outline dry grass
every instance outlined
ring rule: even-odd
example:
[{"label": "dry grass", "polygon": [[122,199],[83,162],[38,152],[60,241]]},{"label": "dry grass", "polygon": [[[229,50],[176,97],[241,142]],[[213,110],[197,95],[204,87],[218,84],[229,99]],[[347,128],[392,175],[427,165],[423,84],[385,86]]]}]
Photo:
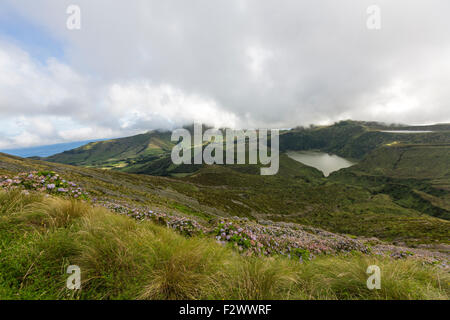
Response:
[{"label": "dry grass", "polygon": [[[286,258],[246,257],[227,247],[223,247],[208,238],[186,238],[168,229],[149,222],[139,222],[81,202],[41,197],[14,192],[0,192],[0,298],[13,299],[23,298],[34,299],[202,299],[448,299],[450,278],[448,272],[410,260],[397,260],[372,256],[355,255],[341,256],[324,256],[302,264]],[[65,270],[68,264],[80,265],[82,273],[82,291],[74,295],[65,288]],[[382,269],[382,290],[368,290],[366,286],[366,268],[374,263]]]}]

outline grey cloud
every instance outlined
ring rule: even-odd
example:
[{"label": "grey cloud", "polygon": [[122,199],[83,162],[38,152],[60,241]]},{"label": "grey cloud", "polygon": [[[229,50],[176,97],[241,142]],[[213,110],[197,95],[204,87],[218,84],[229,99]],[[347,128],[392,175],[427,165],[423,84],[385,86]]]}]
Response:
[{"label": "grey cloud", "polygon": [[[74,1],[41,0],[37,1],[7,0],[23,15],[43,26],[64,44],[69,66],[85,81],[80,90],[85,96],[72,99],[45,111],[53,115],[77,104],[79,115],[68,112],[77,121],[88,126],[95,124],[105,127],[119,126],[128,109],[144,116],[128,125],[135,130],[145,130],[149,126],[169,127],[174,125],[167,117],[171,114],[153,106],[155,100],[145,96],[113,103],[108,95],[109,88],[114,85],[126,86],[135,84],[143,91],[142,82],[155,87],[168,85],[188,96],[195,95],[213,103],[219,117],[226,113],[239,126],[289,127],[302,124],[331,121],[349,117],[367,120],[416,123],[450,121],[449,92],[446,87],[450,80],[450,2],[443,0],[420,1],[404,0],[352,1],[348,0],[286,1],[262,0],[241,1],[205,0],[179,1],[117,0],[75,1],[82,9],[82,30],[74,32],[65,29],[65,8]],[[381,7],[381,30],[375,31],[366,29],[367,7],[375,3]],[[193,112],[180,109],[179,116],[184,121],[193,120]]]}]

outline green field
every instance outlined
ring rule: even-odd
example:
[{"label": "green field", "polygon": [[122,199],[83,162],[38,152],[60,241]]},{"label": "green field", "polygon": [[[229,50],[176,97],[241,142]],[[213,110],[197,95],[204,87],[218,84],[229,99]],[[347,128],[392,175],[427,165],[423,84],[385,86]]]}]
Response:
[{"label": "green field", "polygon": [[[260,165],[172,165],[170,133],[152,132],[134,137],[98,142],[42,160],[21,158],[0,154],[0,183],[5,191],[0,194],[0,229],[1,251],[0,296],[5,298],[160,299],[429,299],[448,299],[448,263],[450,232],[450,138],[447,124],[417,129],[435,131],[430,133],[385,133],[392,128],[373,123],[347,121],[326,127],[298,128],[280,132],[280,169],[276,176],[260,176]],[[320,171],[289,158],[284,152],[289,150],[318,150],[337,154],[357,162],[354,166],[336,171],[326,178]],[[87,273],[84,289],[75,296],[63,288],[64,268],[70,264],[79,264]],[[381,291],[370,291],[365,286],[365,268],[372,263],[383,266],[386,287]],[[70,190],[56,191],[60,186],[67,187],[67,181],[75,182],[77,201]],[[40,188],[39,179],[45,180],[44,186],[56,180],[55,189]]]},{"label": "green field", "polygon": [[[170,230],[146,221],[138,223],[127,217],[116,215],[102,208],[94,208],[81,202],[42,197],[37,195],[25,196],[17,192],[9,193],[0,192],[0,298],[5,299],[269,299],[449,299],[449,274],[436,267],[426,266],[412,260],[394,260],[387,258],[357,254],[322,256],[303,263],[282,256],[270,257],[243,256],[204,237],[184,237]],[[80,267],[82,278],[82,290],[74,291],[66,289],[66,268],[74,264]],[[374,264],[382,268],[382,290],[370,290],[366,287],[367,267]]]}]

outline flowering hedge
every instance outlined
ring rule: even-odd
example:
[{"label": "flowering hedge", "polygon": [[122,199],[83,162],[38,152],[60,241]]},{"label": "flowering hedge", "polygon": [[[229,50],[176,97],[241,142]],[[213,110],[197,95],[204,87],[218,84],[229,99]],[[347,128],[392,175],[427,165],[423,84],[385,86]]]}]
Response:
[{"label": "flowering hedge", "polygon": [[56,173],[52,171],[34,171],[27,173],[20,173],[14,177],[6,176],[0,176],[0,188],[7,189],[13,189],[20,188],[31,191],[45,192],[51,194],[60,195],[87,200],[89,193],[84,191],[83,189],[73,182],[64,180]]},{"label": "flowering hedge", "polygon": [[283,223],[266,222],[263,224],[236,217],[232,219],[222,219],[205,226],[192,219],[180,215],[163,213],[144,206],[137,206],[127,203],[105,198],[100,200],[89,198],[89,193],[85,191],[74,182],[65,180],[58,174],[52,171],[36,171],[28,173],[21,173],[14,177],[0,176],[0,187],[6,189],[21,188],[28,191],[43,192],[54,195],[92,201],[93,205],[101,206],[119,214],[126,215],[137,220],[149,220],[173,229],[187,236],[200,235],[208,235],[215,238],[221,245],[231,245],[244,254],[251,255],[282,255],[301,261],[308,260],[319,254],[330,254],[338,252],[349,252],[354,251],[367,252],[367,247],[357,240],[319,230],[311,232],[300,226]]},{"label": "flowering hedge", "polygon": [[201,225],[196,220],[174,214],[162,213],[144,206],[134,206],[128,203],[124,203],[113,200],[102,200],[98,201],[94,197],[93,202],[97,205],[105,207],[119,214],[126,215],[137,220],[149,220],[168,227],[188,236],[203,234],[215,237],[216,241],[223,245],[230,245],[246,255],[282,255],[301,261],[311,260],[315,255],[357,251],[362,252],[368,252],[367,247],[357,240],[324,231],[316,231],[322,234],[314,234],[289,224],[275,223],[265,226],[258,223],[236,217],[232,219],[222,219],[212,223],[208,226]]},{"label": "flowering hedge", "polygon": [[167,226],[187,236],[191,236],[208,233],[208,229],[200,224],[196,221],[188,218],[176,215],[170,215],[156,211],[146,207],[140,207],[112,200],[102,200],[98,201],[95,197],[92,201],[96,205],[101,206],[119,214],[126,215],[137,220],[150,220],[158,224]]}]

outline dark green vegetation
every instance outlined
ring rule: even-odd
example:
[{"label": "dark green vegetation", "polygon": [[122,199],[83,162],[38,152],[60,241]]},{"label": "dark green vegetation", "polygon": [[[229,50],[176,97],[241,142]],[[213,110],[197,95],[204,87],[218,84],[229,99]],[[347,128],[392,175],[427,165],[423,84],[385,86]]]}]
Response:
[{"label": "dark green vegetation", "polygon": [[170,142],[171,132],[164,132],[154,131],[145,134],[141,134],[136,136],[105,141],[93,142],[79,148],[63,152],[63,153],[46,158],[47,161],[65,163],[74,165],[78,165],[90,167],[107,168],[121,168],[145,161],[146,162],[156,160],[163,154],[170,152],[174,144]]},{"label": "dark green vegetation", "polygon": [[[0,191],[0,298],[5,299],[448,299],[450,293],[448,273],[436,267],[428,266],[413,260],[401,260],[356,254],[319,257],[311,261],[302,263],[283,257],[248,257],[240,255],[229,247],[223,247],[211,240],[203,237],[184,237],[171,230],[146,221],[137,222],[130,218],[75,200],[70,201],[51,197],[46,198],[39,194],[25,195],[19,191],[7,192]],[[73,264],[81,267],[82,288],[79,292],[66,289],[67,267]],[[382,281],[381,290],[370,290],[366,288],[367,267],[374,264],[380,266]],[[87,175],[96,171],[80,171],[74,175],[83,174]],[[13,160],[8,162],[9,166],[22,165]]]},{"label": "dark green vegetation", "polygon": [[[170,160],[170,134],[154,132],[139,136],[93,144],[55,156],[48,160],[74,163],[79,166],[21,158],[0,154],[0,175],[13,176],[21,172],[40,171],[54,171],[69,181],[74,181],[88,192],[91,199],[103,199],[138,207],[147,206],[165,213],[189,217],[204,225],[212,225],[223,217],[239,216],[249,218],[262,228],[268,220],[294,222],[356,237],[375,237],[390,242],[399,242],[413,247],[425,244],[431,249],[445,251],[450,238],[450,220],[449,131],[442,125],[434,133],[395,134],[378,131],[391,129],[366,123],[343,122],[333,126],[285,131],[279,136],[282,150],[321,150],[358,160],[358,165],[333,173],[327,178],[319,171],[281,154],[279,174],[272,176],[260,176],[258,165],[174,166]],[[148,221],[135,220],[83,202],[11,191],[0,193],[0,297],[7,299],[337,299],[449,299],[449,271],[411,258],[397,260],[390,256],[393,245],[381,256],[370,254],[384,245],[372,239],[366,243],[370,250],[363,253],[320,254],[309,261],[310,252],[301,247],[291,252],[303,258],[304,263],[282,256],[246,256],[229,246],[222,247],[207,235],[182,235]],[[82,271],[82,290],[74,293],[65,289],[67,265],[78,264]],[[380,266],[382,273],[382,289],[370,291],[366,286],[366,267],[373,264]]]},{"label": "dark green vegetation", "polygon": [[391,146],[384,146],[373,152],[356,166],[334,173],[331,178],[333,180],[366,187],[373,193],[380,193],[389,195],[394,201],[404,207],[411,208],[426,214],[448,220],[450,219],[450,147],[443,145],[406,145],[399,144]]},{"label": "dark green vegetation", "polygon": [[[280,151],[295,150],[319,150],[356,160],[358,165],[338,171],[325,178],[318,170],[301,164],[282,154],[280,158],[280,170],[277,176],[259,176],[259,167],[255,165],[208,166],[204,165],[173,165],[170,158],[170,134],[157,132],[93,144],[54,156],[45,160],[89,166],[114,168],[108,172],[104,172],[104,176],[117,176],[118,187],[121,179],[130,180],[127,175],[119,175],[118,171],[172,177],[168,179],[144,176],[134,177],[135,185],[132,189],[147,190],[139,181],[156,180],[164,190],[157,195],[173,199],[172,207],[202,215],[243,216],[253,219],[268,219],[276,221],[289,221],[321,227],[331,231],[361,236],[378,237],[385,240],[406,242],[411,245],[422,243],[449,243],[450,233],[448,221],[450,216],[450,125],[442,125],[415,127],[409,126],[388,126],[376,123],[348,121],[343,121],[330,126],[291,129],[280,134]],[[390,133],[383,130],[428,130],[434,132],[418,133]],[[95,176],[101,175],[96,171]]]},{"label": "dark green vegetation", "polygon": [[[331,126],[306,128],[297,128],[286,132],[280,136],[280,146],[281,150],[305,150],[316,149],[336,154],[345,158],[355,159],[359,160],[363,159],[372,151],[385,145],[394,143],[399,144],[412,144],[416,145],[420,144],[433,145],[450,145],[450,132],[449,125],[441,125],[422,127],[412,127],[407,126],[391,127],[371,123],[350,121],[342,121]],[[434,132],[422,133],[398,133],[382,132],[385,130],[410,130],[413,128],[417,131],[429,130]]]},{"label": "dark green vegetation", "polygon": [[[405,241],[411,243],[448,243],[449,222],[424,215],[412,209],[405,208],[395,203],[389,196],[382,194],[373,195],[365,188],[327,181],[317,170],[305,166],[283,155],[279,175],[267,177],[236,171],[234,167],[214,166],[208,167],[191,176],[181,179],[140,175],[132,175],[111,170],[103,170],[47,163],[4,156],[0,156],[0,174],[36,170],[53,170],[60,173],[68,179],[79,182],[82,187],[90,191],[92,197],[108,197],[119,201],[156,206],[167,212],[176,212],[201,218],[206,221],[217,216],[245,216],[251,219],[265,219],[291,221],[317,226],[334,231],[356,235],[374,236],[387,240]],[[243,167],[235,166],[241,171]]]}]

